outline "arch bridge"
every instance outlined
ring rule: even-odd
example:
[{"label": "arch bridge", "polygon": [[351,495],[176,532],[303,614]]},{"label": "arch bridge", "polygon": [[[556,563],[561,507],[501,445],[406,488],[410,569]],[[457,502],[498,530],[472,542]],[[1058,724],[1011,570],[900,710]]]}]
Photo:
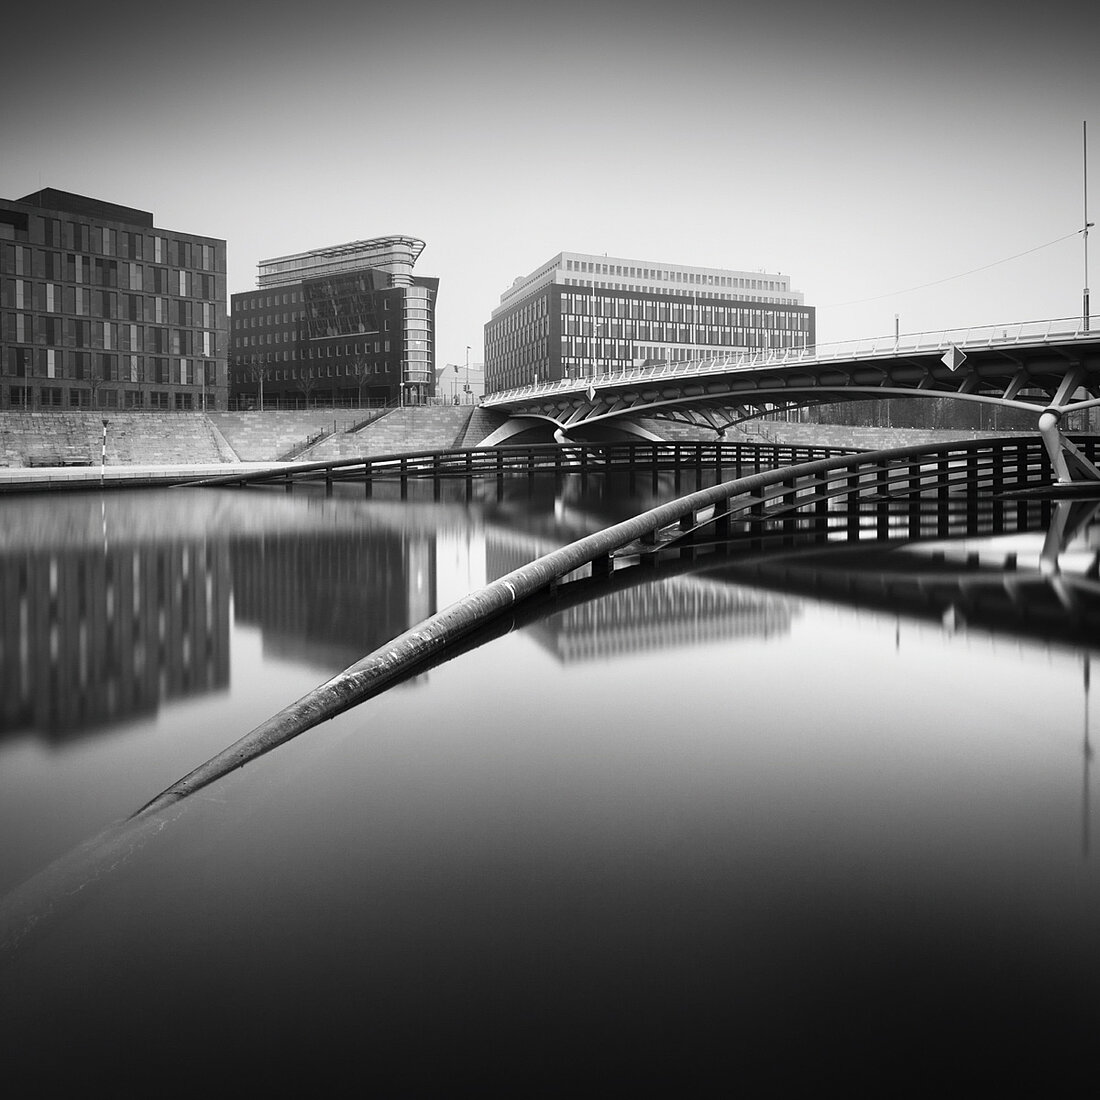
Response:
[{"label": "arch bridge", "polygon": [[1033,412],[1059,482],[1100,479],[1100,471],[1061,431],[1065,416],[1100,406],[1100,317],[1092,319],[1054,319],[857,340],[803,348],[764,349],[673,364],[650,365],[599,376],[564,379],[486,395],[482,407],[508,414],[509,420],[481,444],[490,447],[539,423],[549,426],[559,441],[585,439],[613,427],[634,435],[649,436],[639,423],[643,419],[667,420],[712,429],[720,439],[728,428],[763,414],[822,404],[878,398],[946,398]]}]

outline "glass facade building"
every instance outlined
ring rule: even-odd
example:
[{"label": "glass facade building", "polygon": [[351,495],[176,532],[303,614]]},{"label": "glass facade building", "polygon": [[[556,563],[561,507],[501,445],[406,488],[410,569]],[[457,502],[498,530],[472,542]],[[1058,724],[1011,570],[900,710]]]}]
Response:
[{"label": "glass facade building", "polygon": [[259,262],[256,290],[231,295],[230,363],[231,398],[238,407],[289,404],[356,405],[422,401],[434,393],[434,318],[438,279],[413,276],[412,269],[425,244],[412,237],[387,237],[355,242]]},{"label": "glass facade building", "polygon": [[486,393],[565,378],[601,376],[648,362],[674,362],[764,348],[812,346],[815,342],[815,311],[791,285],[789,275],[697,267],[577,253],[560,253],[506,290],[485,329]]},{"label": "glass facade building", "polygon": [[227,404],[226,241],[156,228],[151,213],[53,189],[45,189],[17,200],[0,200],[0,408],[39,409],[225,409]]}]

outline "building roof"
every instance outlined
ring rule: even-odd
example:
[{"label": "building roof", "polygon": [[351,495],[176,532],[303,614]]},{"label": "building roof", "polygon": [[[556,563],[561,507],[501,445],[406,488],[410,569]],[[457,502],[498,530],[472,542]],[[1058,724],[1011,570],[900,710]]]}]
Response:
[{"label": "building roof", "polygon": [[118,222],[152,229],[154,222],[153,213],[53,188],[45,188],[15,200],[19,203],[43,209],[54,210],[101,220]]}]

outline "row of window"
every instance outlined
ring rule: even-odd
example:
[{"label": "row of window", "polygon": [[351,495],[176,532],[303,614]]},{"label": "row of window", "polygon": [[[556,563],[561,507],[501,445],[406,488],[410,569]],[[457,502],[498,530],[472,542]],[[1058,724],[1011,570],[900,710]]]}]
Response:
[{"label": "row of window", "polygon": [[302,302],[304,299],[300,290],[293,290],[280,293],[256,296],[252,295],[234,295],[232,299],[232,308],[233,312],[273,309],[281,305],[290,305]]},{"label": "row of window", "polygon": [[657,269],[602,262],[566,260],[566,270],[595,274],[615,275],[626,278],[635,278],[666,282],[678,282],[701,286],[720,286],[734,288],[775,291],[785,291],[789,289],[788,281],[768,278],[754,278],[742,275],[716,275],[712,273],[677,269]]},{"label": "row of window", "polygon": [[[342,345],[332,344],[305,347],[294,357],[306,359],[337,358],[345,356],[377,354],[389,353],[391,349],[391,340],[377,340]],[[276,361],[281,354],[283,360],[287,360],[291,353],[287,351],[270,353],[259,353],[266,358],[273,356]],[[244,361],[250,361],[255,357],[253,353],[239,352],[235,346],[234,356]]]},{"label": "row of window", "polygon": [[233,317],[231,327],[235,329],[252,329],[266,326],[295,324],[303,319],[304,315],[301,311],[290,313],[279,313],[272,315],[256,317]]},{"label": "row of window", "polygon": [[178,325],[182,327],[215,327],[217,314],[216,303],[163,296],[148,296],[52,284],[38,284],[35,296],[30,299],[17,287],[18,280],[0,290],[0,302],[4,307],[25,310],[41,319],[52,313],[101,319]]},{"label": "row of window", "polygon": [[90,387],[62,387],[54,386],[26,387],[10,386],[7,405],[12,408],[57,408],[66,407],[80,409],[166,409],[189,410],[201,407],[201,396],[190,392],[178,392],[104,388],[95,391]]},{"label": "row of window", "polygon": [[568,315],[639,320],[713,324],[727,326],[808,330],[810,310],[773,309],[717,304],[712,301],[697,302],[690,299],[666,300],[630,298],[604,295],[597,296],[568,292],[562,292],[560,309],[564,319]]},{"label": "row of window", "polygon": [[[806,334],[787,329],[765,328],[754,326],[714,326],[699,324],[694,325],[656,322],[608,321],[596,321],[586,318],[570,317],[563,319],[562,335],[566,336],[691,344],[745,345],[747,334],[756,334],[761,342],[793,347],[806,341]],[[505,349],[509,346],[507,340],[500,345]]]},{"label": "row of window", "polygon": [[209,330],[172,328],[66,318],[36,317],[33,327],[27,314],[4,314],[0,326],[4,345],[25,344],[29,345],[138,352],[152,352],[157,354],[198,355],[210,358],[216,356],[216,334]]},{"label": "row of window", "polygon": [[112,227],[30,215],[26,229],[20,229],[9,211],[6,218],[0,218],[0,239],[14,241],[24,240],[31,244],[138,260],[147,259],[155,263],[208,271],[221,270],[219,250],[215,244],[135,230],[118,230]]},{"label": "row of window", "polygon": [[38,349],[8,348],[4,357],[3,373],[11,377],[108,381],[148,382],[185,385],[216,385],[217,363],[211,360],[146,356],[135,354],[124,355],[55,349]]},{"label": "row of window", "polygon": [[32,293],[37,301],[44,292],[42,284],[24,285],[31,279],[68,283],[75,286],[104,287],[185,297],[218,300],[218,277],[211,274],[123,261],[105,260],[69,253],[36,253],[33,264],[21,253],[28,250],[15,249],[13,256],[7,257],[0,248],[0,273],[17,278],[2,281],[4,295],[22,295],[29,303]]},{"label": "row of window", "polygon": [[[590,293],[598,289],[603,289],[623,292],[692,298],[698,297],[700,292],[695,289],[659,287],[631,284],[623,284],[606,281],[565,278],[564,285],[590,288]],[[719,290],[706,290],[705,297],[715,299],[760,302],[795,305],[800,304],[797,297],[777,297],[765,294],[756,294],[749,291],[730,292]]]},{"label": "row of window", "polygon": [[[341,378],[357,380],[378,375],[388,375],[393,365],[382,360],[371,363],[338,363],[326,366],[299,366],[273,369],[263,374],[266,381],[297,381],[324,378]],[[256,369],[248,365],[239,365],[234,368],[233,379],[235,385],[256,379]]]}]

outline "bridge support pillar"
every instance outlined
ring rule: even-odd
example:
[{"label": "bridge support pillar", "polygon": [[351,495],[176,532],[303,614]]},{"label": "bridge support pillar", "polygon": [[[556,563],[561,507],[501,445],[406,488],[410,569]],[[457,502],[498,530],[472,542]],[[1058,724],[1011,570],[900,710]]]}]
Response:
[{"label": "bridge support pillar", "polygon": [[1039,417],[1039,430],[1049,457],[1056,480],[1060,484],[1068,484],[1078,481],[1100,481],[1100,470],[1069,440],[1065,438],[1060,429],[1061,411],[1054,407],[1047,407]]}]

